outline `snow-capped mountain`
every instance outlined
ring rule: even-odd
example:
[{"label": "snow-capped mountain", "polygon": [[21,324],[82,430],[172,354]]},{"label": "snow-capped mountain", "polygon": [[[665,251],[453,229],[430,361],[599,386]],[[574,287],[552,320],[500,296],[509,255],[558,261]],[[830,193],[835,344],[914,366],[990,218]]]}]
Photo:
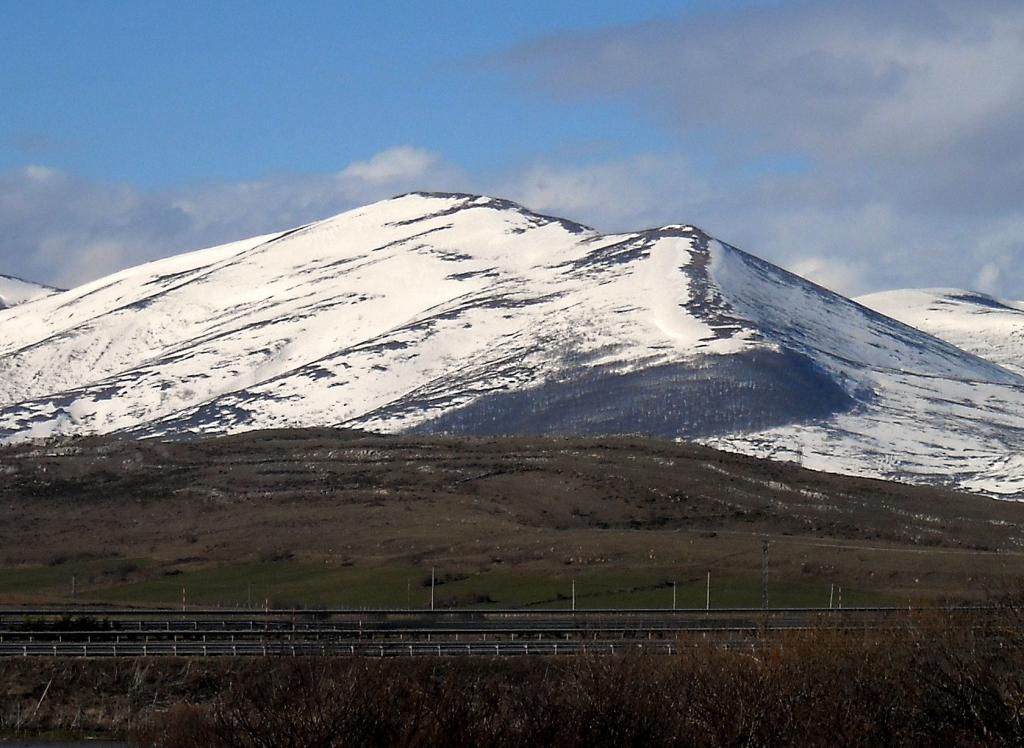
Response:
[{"label": "snow-capped mountain", "polygon": [[0,310],[60,292],[59,290],[51,287],[26,281],[10,276],[0,275]]},{"label": "snow-capped mountain", "polygon": [[689,438],[769,457],[800,460],[810,467],[956,486],[1006,496],[1024,496],[1024,377],[828,291],[682,224],[611,236],[559,218],[541,216],[505,200],[467,195],[415,193],[368,206],[314,224],[132,268],[78,288],[0,312],[0,439],[92,432],[164,435],[306,425],[343,425],[374,430],[471,433],[642,433]]},{"label": "snow-capped mountain", "polygon": [[862,304],[954,344],[959,347],[995,362],[1016,373],[1024,375],[1024,302],[1003,301],[977,292],[954,289],[906,289],[872,294],[856,299]]}]

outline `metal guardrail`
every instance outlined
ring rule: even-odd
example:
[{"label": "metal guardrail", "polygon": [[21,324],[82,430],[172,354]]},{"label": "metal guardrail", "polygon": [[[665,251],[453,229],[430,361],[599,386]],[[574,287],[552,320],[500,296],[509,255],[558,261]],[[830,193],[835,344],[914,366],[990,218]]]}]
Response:
[{"label": "metal guardrail", "polygon": [[[0,657],[61,657],[65,658],[154,657],[168,656],[189,657],[236,656],[242,657],[305,656],[403,657],[410,656],[549,656],[594,655],[635,653],[669,655],[677,653],[687,645],[674,642],[627,643],[610,641],[563,642],[559,641],[525,642],[461,643],[448,641],[432,643],[331,645],[303,642],[291,644],[274,643],[258,644],[197,643],[133,645],[95,644],[51,644],[0,645]],[[729,642],[728,646],[745,646],[740,642]]]},{"label": "metal guardrail", "polygon": [[[161,608],[0,608],[0,656],[93,657],[333,655],[366,656],[476,656],[607,654],[635,651],[666,655],[707,641],[723,647],[755,647],[764,643],[766,635],[816,628],[853,631],[876,630],[912,625],[915,613],[934,612],[961,617],[964,625],[973,625],[998,608],[972,607],[900,608],[896,607],[735,609],[585,609],[504,610],[482,609],[438,610],[297,610],[205,609],[180,611]],[[95,626],[66,629],[67,624],[93,620]]]},{"label": "metal guardrail", "polygon": [[70,606],[32,607],[0,606],[0,618],[11,615],[22,616],[101,616],[112,617],[159,615],[164,617],[183,616],[209,617],[268,616],[276,617],[297,615],[318,616],[409,616],[442,617],[450,616],[529,617],[560,615],[573,617],[603,615],[623,616],[660,614],[672,616],[702,614],[752,614],[799,613],[803,614],[824,613],[854,614],[872,612],[921,612],[930,611],[949,612],[990,611],[1006,609],[998,606],[878,606],[810,607],[678,608],[564,608],[439,608],[434,610],[421,608],[341,608],[189,607],[185,609],[175,608],[109,607],[97,606]]}]

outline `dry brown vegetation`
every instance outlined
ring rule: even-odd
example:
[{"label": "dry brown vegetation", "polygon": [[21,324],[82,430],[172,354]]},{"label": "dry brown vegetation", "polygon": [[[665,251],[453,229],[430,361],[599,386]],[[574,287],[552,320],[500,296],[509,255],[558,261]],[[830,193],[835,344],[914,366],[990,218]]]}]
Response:
[{"label": "dry brown vegetation", "polygon": [[287,746],[734,746],[1019,745],[1024,738],[1024,658],[1016,613],[980,631],[953,630],[938,620],[923,622],[916,630],[852,636],[826,630],[789,636],[750,651],[695,647],[672,657],[616,657],[539,660],[532,659],[443,661],[302,660],[255,664],[209,703],[176,706],[155,714],[134,732],[135,745],[168,748]]},{"label": "dry brown vegetation", "polygon": [[742,647],[684,646],[673,656],[453,658],[302,658],[118,660],[39,660],[19,658],[0,662],[0,734],[25,736],[43,733],[129,735],[134,745],[155,748],[246,748],[290,746],[666,746],[933,746],[1020,745],[1024,738],[1024,613],[1009,606],[978,625],[960,626],[937,614],[921,615],[910,628],[853,632],[827,628],[787,634]]}]

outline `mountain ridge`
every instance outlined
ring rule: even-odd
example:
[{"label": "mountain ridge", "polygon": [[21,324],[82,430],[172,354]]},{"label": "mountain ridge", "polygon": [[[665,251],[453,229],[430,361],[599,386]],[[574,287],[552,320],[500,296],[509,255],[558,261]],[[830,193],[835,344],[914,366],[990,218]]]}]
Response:
[{"label": "mountain ridge", "polygon": [[63,292],[63,290],[43,284],[25,280],[15,276],[0,274],[0,310],[8,308],[40,298],[45,296]]},{"label": "mountain ridge", "polygon": [[893,318],[898,319],[1019,374],[1024,374],[1024,303],[998,299],[990,295],[965,289],[938,288],[926,289],[900,289],[865,295],[858,299],[861,303]]},{"label": "mountain ridge", "polygon": [[1008,497],[1024,494],[1024,478],[1013,456],[1024,432],[1024,376],[800,278],[684,223],[614,235],[530,210],[508,200],[468,194],[419,192],[375,203],[304,226],[149,263],[0,313],[0,324],[18,332],[0,343],[0,439],[13,440],[62,434],[109,433],[157,437],[324,424],[386,432],[529,433],[641,433],[699,439],[715,446],[855,474],[939,484]]}]

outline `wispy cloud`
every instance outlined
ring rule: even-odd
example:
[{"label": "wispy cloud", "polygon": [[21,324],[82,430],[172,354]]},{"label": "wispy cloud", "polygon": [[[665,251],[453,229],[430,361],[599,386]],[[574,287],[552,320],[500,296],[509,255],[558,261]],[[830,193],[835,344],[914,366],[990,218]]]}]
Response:
[{"label": "wispy cloud", "polygon": [[440,155],[409,146],[399,146],[384,150],[365,161],[353,162],[340,173],[339,178],[361,181],[368,184],[387,184],[410,179],[419,179],[441,164]]},{"label": "wispy cloud", "polygon": [[67,287],[134,264],[180,252],[298,225],[413,189],[473,191],[510,197],[536,210],[572,218],[606,231],[628,230],[686,221],[833,289],[850,294],[893,287],[922,285],[967,286],[1016,298],[1021,297],[1023,216],[1014,213],[996,220],[970,222],[900,213],[885,202],[829,199],[811,176],[718,181],[703,175],[680,153],[652,153],[579,165],[540,160],[498,175],[471,174],[428,152],[422,152],[422,167],[371,180],[348,169],[324,175],[292,176],[163,192],[88,181],[39,165],[0,175],[0,272]]},{"label": "wispy cloud", "polygon": [[[679,153],[691,153],[690,138],[715,148],[718,172],[704,177],[721,194],[695,218],[756,252],[793,264],[825,257],[850,267],[864,267],[856,283],[871,288],[894,284],[981,284],[1009,294],[1023,295],[1024,247],[1024,75],[1024,4],[999,0],[909,0],[899,3],[851,2],[800,2],[755,9],[729,10],[667,23],[627,26],[593,33],[558,35],[519,47],[494,62],[535,94],[565,105],[590,98],[618,104],[624,114],[646,117],[676,134]],[[807,168],[735,181],[744,164],[765,156],[797,154]],[[963,273],[962,263],[995,270]]]},{"label": "wispy cloud", "polygon": [[459,170],[445,164],[437,154],[403,145],[380,153],[366,162],[353,164],[339,172],[317,175],[284,175],[257,181],[194,187],[169,191],[146,191],[133,186],[91,181],[44,166],[30,166],[0,174],[0,272],[69,287],[131,265],[180,252],[298,225],[410,189],[457,187],[465,181]]}]

